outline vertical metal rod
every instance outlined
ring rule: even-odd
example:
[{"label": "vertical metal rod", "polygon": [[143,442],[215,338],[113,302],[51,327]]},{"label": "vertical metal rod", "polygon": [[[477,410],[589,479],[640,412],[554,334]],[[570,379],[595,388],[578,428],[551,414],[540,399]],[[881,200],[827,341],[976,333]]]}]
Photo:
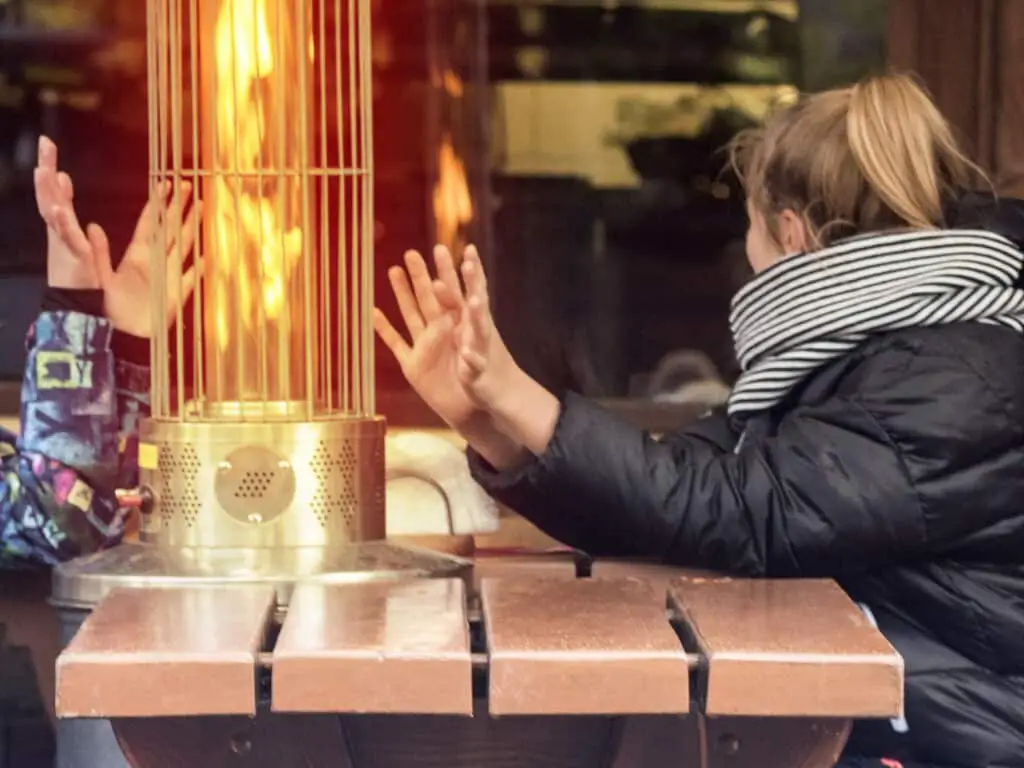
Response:
[{"label": "vertical metal rod", "polygon": [[[251,115],[243,115],[240,108],[238,74],[238,2],[246,2],[249,19],[254,25],[258,24],[257,0],[224,0],[230,4],[231,76],[231,98],[233,105],[232,115],[237,125],[231,127],[233,138],[233,158],[230,171],[234,180],[231,203],[236,232],[234,246],[239,252],[233,255],[240,269],[235,274],[235,290],[232,303],[235,331],[235,384],[233,397],[240,401],[245,400],[244,363],[245,331],[243,315],[244,311],[239,302],[238,282],[249,278],[246,261],[248,243],[243,239],[242,220],[242,191],[241,158],[239,138],[239,123],[251,120]],[[242,407],[240,411],[240,420],[248,420],[248,409]],[[222,264],[229,254],[218,254]],[[252,51],[252,56],[258,60],[258,52]]]},{"label": "vertical metal rod", "polygon": [[[193,263],[195,272],[195,286],[193,296],[193,359],[194,381],[193,396],[197,404],[202,405],[205,399],[205,387],[204,372],[205,356],[203,346],[203,291],[205,287],[203,271],[200,267],[203,262],[203,252],[202,223],[197,215],[194,219]],[[202,166],[201,136],[199,130],[199,98],[200,84],[199,69],[198,0],[190,0],[190,57],[192,109],[191,114],[193,152],[192,156],[193,206],[198,206],[206,196],[208,180],[200,178],[199,170]]]},{"label": "vertical metal rod", "polygon": [[[286,161],[286,138],[289,134],[286,124],[287,116],[284,109],[279,106],[275,111],[277,118],[277,130],[275,138],[278,158],[277,201],[278,239],[278,255],[281,274],[288,277],[288,266],[286,256],[286,224],[285,207],[286,197],[281,188],[296,170],[288,167]],[[277,381],[276,394],[283,400],[291,399],[295,394],[291,392],[292,370],[292,358],[290,345],[291,313],[284,307],[277,323],[277,341],[275,349],[277,356]],[[283,30],[286,14],[283,0],[276,0],[276,51],[283,51]],[[278,65],[275,69],[275,92],[280,99],[289,87],[284,67]],[[293,0],[301,6],[303,0]]]},{"label": "vertical metal rod", "polygon": [[309,107],[308,75],[304,52],[309,37],[308,28],[307,2],[296,2],[297,13],[296,26],[296,59],[299,70],[299,161],[302,209],[302,248],[303,310],[305,334],[308,347],[305,356],[305,419],[312,420],[314,413],[314,355],[316,348],[315,339],[310,343],[310,337],[316,334],[313,323],[312,304],[317,299],[313,288],[312,267],[313,257],[311,244],[315,242],[310,214],[309,125],[307,111]]},{"label": "vertical metal rod", "polygon": [[[207,39],[211,49],[205,65],[208,69],[206,75],[209,91],[205,94],[210,114],[207,124],[209,138],[209,187],[211,208],[207,230],[210,234],[209,261],[209,274],[215,277],[210,282],[215,294],[224,281],[221,271],[225,259],[231,256],[222,252],[222,242],[227,239],[218,232],[222,208],[228,204],[223,176],[230,170],[221,167],[221,152],[219,126],[219,99],[221,87],[217,72],[218,56],[216,33],[217,20],[224,3],[231,0],[222,0],[217,5],[207,4],[205,14]],[[208,366],[214,370],[214,381],[206,383],[212,391],[211,400],[221,402],[227,397],[227,367],[224,360],[220,358],[219,338],[206,338],[203,354],[209,354],[212,345],[213,354],[217,356],[217,362]],[[209,316],[204,315],[204,322],[215,337],[220,331],[217,314],[225,311],[223,307],[223,296],[213,295],[211,299],[212,308],[208,305]],[[200,0],[199,7],[204,8]]]},{"label": "vertical metal rod", "polygon": [[[158,124],[157,113],[157,101],[158,95],[156,71],[156,58],[160,45],[157,20],[161,0],[148,0],[147,7],[147,77],[148,145],[149,163],[148,186],[148,201],[150,206],[155,205],[157,184],[156,176],[158,164],[157,159],[157,139],[155,131]],[[154,394],[159,388],[158,370],[155,365],[162,351],[158,334],[152,333],[150,337],[150,355]],[[159,316],[160,306],[158,300],[154,300],[150,309],[151,322],[154,326]],[[158,263],[155,247],[151,247],[149,255],[151,274],[156,274],[155,269]],[[157,417],[161,415],[158,400],[155,396],[151,398],[153,416]],[[155,286],[151,282],[150,291]]]},{"label": "vertical metal rod", "polygon": [[317,165],[320,178],[320,233],[318,281],[320,308],[317,319],[320,345],[319,354],[320,386],[325,414],[333,413],[334,398],[333,383],[332,325],[329,321],[331,307],[330,284],[330,248],[329,196],[330,188],[327,132],[328,124],[327,115],[328,93],[326,59],[329,53],[326,34],[326,0],[319,0],[319,45],[315,55],[319,64],[320,96],[318,109],[320,137],[320,158]]},{"label": "vertical metal rod", "polygon": [[372,325],[370,321],[373,309],[373,264],[375,219],[372,181],[374,162],[373,151],[372,94],[371,49],[372,43],[370,17],[370,5],[368,0],[351,0],[360,3],[360,43],[361,95],[362,159],[361,180],[365,208],[362,223],[363,246],[360,255],[363,277],[362,305],[360,315],[363,348],[364,352],[363,375],[360,385],[364,390],[363,416],[375,415],[374,360],[374,341]]},{"label": "vertical metal rod", "polygon": [[[176,287],[173,311],[176,359],[175,371],[177,392],[175,414],[178,420],[182,419],[185,409],[183,302],[183,272],[181,268],[184,262],[183,240],[184,210],[185,201],[181,198],[179,192],[183,179],[181,172],[183,167],[182,146],[182,104],[184,96],[182,86],[182,71],[183,59],[181,55],[182,36],[181,31],[182,0],[172,0],[172,20],[169,38],[173,62],[170,69],[171,83],[171,116],[172,174],[174,195],[171,201],[179,200],[177,208],[170,211],[171,221],[178,230],[169,234],[174,238],[174,262],[178,266],[172,279],[176,281]],[[163,307],[160,325],[152,329],[153,333],[168,334],[167,323],[167,308]],[[167,259],[172,255],[165,251],[160,276],[167,277]]]},{"label": "vertical metal rod", "polygon": [[[158,104],[158,131],[157,164],[160,187],[151,212],[152,222],[156,227],[156,234],[154,238],[154,251],[150,254],[157,264],[151,262],[152,274],[158,275],[159,294],[151,333],[161,339],[162,353],[157,360],[159,381],[161,385],[157,394],[160,404],[160,413],[165,417],[170,415],[170,360],[164,312],[167,306],[166,262],[167,244],[166,230],[167,204],[163,186],[168,177],[168,148],[167,143],[169,84],[168,68],[171,50],[161,50],[157,60]],[[168,39],[170,7],[163,2],[159,16],[158,33],[161,39]]]},{"label": "vertical metal rod", "polygon": [[[362,391],[362,337],[360,326],[364,320],[360,315],[361,306],[359,292],[361,281],[361,271],[359,230],[362,219],[363,202],[357,176],[353,174],[353,204],[352,229],[348,262],[351,272],[351,292],[353,331],[346,340],[351,346],[353,377],[353,411],[360,414],[363,410]],[[358,54],[357,40],[356,0],[348,0],[348,61],[350,101],[349,118],[350,157],[353,165],[353,173],[357,172],[360,162],[358,150],[358,110],[362,94],[357,89]]]},{"label": "vertical metal rod", "polygon": [[[267,324],[268,320],[263,292],[266,281],[266,272],[263,255],[267,246],[265,228],[260,220],[257,257],[257,281],[256,321],[257,352],[258,362],[257,366],[258,388],[260,393],[261,407],[265,412],[269,398],[269,361]],[[264,147],[268,132],[266,123],[268,110],[274,108],[274,103],[268,105],[264,103],[262,88],[256,86],[255,91],[258,139],[258,149],[256,161],[256,189],[261,193],[265,189],[264,158]],[[252,24],[252,50],[256,53],[259,49],[259,28],[257,24]],[[261,70],[261,58],[256,54],[256,78],[259,82],[268,75]]]},{"label": "vertical metal rod", "polygon": [[350,381],[349,304],[348,299],[348,273],[350,258],[346,252],[347,236],[347,218],[348,214],[347,195],[348,176],[343,172],[346,166],[345,139],[345,124],[343,116],[343,105],[345,93],[343,71],[342,40],[342,26],[345,17],[342,12],[341,0],[335,0],[334,20],[335,42],[335,79],[336,129],[338,149],[338,165],[341,172],[338,179],[339,205],[337,241],[338,245],[337,263],[338,273],[337,283],[339,324],[338,343],[340,350],[340,406],[343,412],[351,412]]}]

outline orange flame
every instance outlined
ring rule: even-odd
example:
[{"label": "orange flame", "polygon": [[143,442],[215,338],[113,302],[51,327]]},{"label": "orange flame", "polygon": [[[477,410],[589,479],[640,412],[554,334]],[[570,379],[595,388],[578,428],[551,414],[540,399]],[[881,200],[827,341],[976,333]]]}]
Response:
[{"label": "orange flame", "polygon": [[454,149],[450,135],[445,134],[438,151],[438,178],[433,191],[433,206],[437,230],[437,238],[440,243],[447,246],[458,257],[462,254],[462,229],[473,220],[474,212],[464,163]]},{"label": "orange flame", "polygon": [[[295,87],[299,67],[306,65],[293,36],[295,21],[281,5],[270,0],[221,0],[214,22],[212,82],[206,82],[206,99],[212,98],[212,127],[207,133],[205,152],[214,154],[217,171],[206,188],[206,252],[211,255],[206,285],[206,327],[216,343],[208,345],[207,364],[211,379],[210,388],[215,400],[240,399],[256,390],[260,357],[273,359],[288,355],[288,339],[300,324],[289,299],[289,284],[303,256],[301,182],[297,175],[302,152],[289,110],[295,111],[288,92]],[[278,397],[287,399],[296,371],[277,375],[278,384],[268,384]],[[224,353],[241,345],[244,370],[237,370],[236,355]],[[289,123],[284,125],[279,110],[285,110]],[[237,338],[240,326],[245,338]]]},{"label": "orange flame", "polygon": [[[446,132],[439,145],[437,161],[438,177],[433,190],[433,208],[438,242],[448,247],[457,260],[461,257],[464,229],[474,219],[474,208],[464,162],[456,151],[450,133]],[[435,70],[432,74],[433,85],[444,90],[448,97],[454,100],[461,100],[464,94],[462,81],[455,72],[449,69],[440,74]]]}]

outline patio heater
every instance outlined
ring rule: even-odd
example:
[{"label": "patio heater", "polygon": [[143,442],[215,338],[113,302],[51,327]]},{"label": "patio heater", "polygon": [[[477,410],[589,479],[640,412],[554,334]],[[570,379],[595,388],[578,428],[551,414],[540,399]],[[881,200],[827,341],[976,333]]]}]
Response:
[{"label": "patio heater", "polygon": [[[152,338],[152,413],[140,429],[141,510],[140,543],[126,545],[58,567],[54,577],[54,603],[68,610],[89,610],[112,586],[201,580],[217,584],[253,581],[275,583],[283,606],[298,579],[361,580],[408,576],[450,576],[464,572],[464,560],[385,543],[385,423],[375,415],[372,328],[374,239],[370,0],[148,0],[150,192],[162,218],[182,219],[160,191],[170,184],[192,183],[204,214],[186,231],[171,232],[174,242],[153,244],[153,327],[171,327]],[[199,271],[194,295],[186,298],[180,269],[166,269],[166,252],[192,239]]]}]

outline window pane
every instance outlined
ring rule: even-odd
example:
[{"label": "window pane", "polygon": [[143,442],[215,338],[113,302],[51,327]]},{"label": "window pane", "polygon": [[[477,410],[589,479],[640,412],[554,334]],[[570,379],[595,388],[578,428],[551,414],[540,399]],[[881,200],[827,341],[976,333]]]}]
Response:
[{"label": "window pane", "polygon": [[[484,107],[426,89],[426,98],[448,106],[431,114],[458,125],[489,125],[490,133],[456,142],[456,160],[469,168],[488,167],[485,179],[471,173],[465,182],[475,215],[461,227],[459,240],[485,243],[498,324],[518,360],[551,387],[569,386],[596,396],[648,398],[681,390],[686,383],[717,376],[727,383],[737,374],[727,321],[730,297],[747,275],[744,245],[746,218],[741,195],[723,171],[722,148],[738,130],[757,125],[774,107],[794,101],[799,90],[832,87],[884,68],[886,3],[881,0],[638,0],[631,2],[571,0],[540,2],[451,0],[431,5],[439,21],[425,27],[427,69],[443,58],[463,79],[485,70],[490,104]],[[486,26],[486,40],[452,58],[461,31]],[[408,94],[416,76],[397,76]]]},{"label": "window pane", "polygon": [[[592,395],[650,397],[652,386],[671,389],[688,378],[705,376],[710,362],[727,381],[735,372],[726,319],[730,295],[745,277],[743,207],[734,187],[719,177],[723,157],[716,152],[736,130],[759,122],[773,105],[793,98],[798,88],[828,88],[885,66],[885,0],[561,0],[424,0],[412,14],[407,4],[374,0],[377,295],[384,310],[394,312],[384,271],[409,247],[478,242],[487,262],[500,326],[515,354],[529,370],[553,387],[571,386]],[[24,298],[43,287],[43,233],[30,187],[37,136],[44,131],[59,140],[62,164],[74,175],[80,217],[106,226],[116,254],[122,252],[144,200],[147,162],[145,4],[136,0],[8,0],[0,3],[0,213],[5,246],[0,253],[0,292]],[[401,423],[425,418],[387,353],[378,347],[378,387],[384,412]],[[6,311],[0,341],[5,361],[0,376],[19,377],[22,335],[33,316],[35,301],[27,299]],[[652,377],[665,356],[678,349],[696,351]]]}]

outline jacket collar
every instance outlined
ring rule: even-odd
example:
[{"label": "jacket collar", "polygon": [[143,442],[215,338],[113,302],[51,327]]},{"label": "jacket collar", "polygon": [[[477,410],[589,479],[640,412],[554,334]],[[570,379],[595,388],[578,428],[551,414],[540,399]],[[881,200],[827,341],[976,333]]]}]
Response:
[{"label": "jacket collar", "polygon": [[[964,191],[945,205],[945,214],[948,227],[952,229],[983,229],[1003,236],[1012,241],[1019,249],[1024,250],[1024,200],[1008,197],[997,196],[990,192],[974,191]],[[1017,281],[1017,287],[1024,288],[1024,270]]]}]

